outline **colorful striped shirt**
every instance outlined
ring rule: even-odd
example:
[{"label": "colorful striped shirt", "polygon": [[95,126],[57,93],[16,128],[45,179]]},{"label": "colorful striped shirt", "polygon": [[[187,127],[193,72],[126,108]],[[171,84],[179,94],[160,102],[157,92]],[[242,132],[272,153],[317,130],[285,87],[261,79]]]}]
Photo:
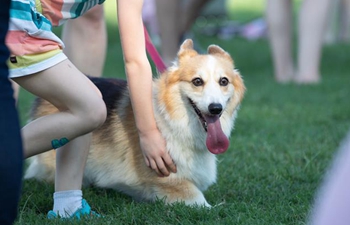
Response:
[{"label": "colorful striped shirt", "polygon": [[[40,62],[47,60],[52,57],[61,52],[64,45],[60,38],[55,35],[52,31],[52,27],[62,25],[66,20],[79,17],[94,6],[103,3],[105,0],[11,0],[10,17],[9,31],[7,35],[6,42],[11,52],[12,57],[18,57],[10,59],[9,65],[10,69],[10,77],[14,77],[26,75],[29,73],[34,73],[44,69],[42,63]],[[51,63],[44,67],[51,66],[60,61],[66,58],[62,56],[56,60],[49,60]],[[31,56],[30,58],[25,56]],[[33,55],[35,59],[33,61]],[[41,63],[40,67],[38,63]]]}]

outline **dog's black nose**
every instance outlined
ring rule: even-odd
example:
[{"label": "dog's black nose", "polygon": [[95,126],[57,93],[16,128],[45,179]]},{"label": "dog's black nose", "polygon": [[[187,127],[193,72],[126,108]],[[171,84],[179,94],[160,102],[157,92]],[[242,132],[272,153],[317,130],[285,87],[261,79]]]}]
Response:
[{"label": "dog's black nose", "polygon": [[222,111],[222,105],[218,103],[213,103],[211,104],[210,104],[208,108],[210,113],[216,115],[220,114]]}]

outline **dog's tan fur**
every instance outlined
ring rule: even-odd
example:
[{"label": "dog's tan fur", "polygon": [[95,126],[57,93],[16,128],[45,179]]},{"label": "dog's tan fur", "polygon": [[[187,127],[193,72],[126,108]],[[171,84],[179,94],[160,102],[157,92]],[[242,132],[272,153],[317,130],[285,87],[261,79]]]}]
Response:
[{"label": "dog's tan fur", "polygon": [[[210,206],[205,199],[202,192],[216,181],[216,156],[209,152],[205,144],[206,133],[204,129],[187,98],[193,98],[195,102],[203,113],[209,113],[200,105],[205,105],[212,98],[225,99],[223,111],[220,118],[222,129],[228,138],[232,130],[237,111],[245,91],[245,87],[240,75],[234,68],[233,61],[229,54],[216,45],[209,46],[207,55],[199,55],[193,48],[192,40],[186,40],[182,45],[178,54],[178,62],[153,82],[155,117],[159,128],[166,140],[169,153],[176,164],[178,172],[165,178],[158,177],[154,171],[146,166],[139,144],[138,137],[127,88],[123,90],[113,109],[109,110],[108,118],[103,126],[93,132],[93,139],[84,175],[84,183],[94,185],[103,188],[112,188],[130,195],[136,199],[152,201],[158,198],[164,198],[166,203],[182,201],[189,205],[203,205]],[[55,150],[31,158],[29,167],[25,177],[54,182],[55,158]],[[57,109],[47,102],[39,101],[34,105],[32,119],[57,112]],[[196,76],[202,77],[206,84],[199,87],[193,85],[192,81]],[[228,86],[218,86],[216,79],[223,76],[228,78],[229,82]],[[205,90],[211,86],[219,93],[214,96],[208,96],[212,90]]]}]

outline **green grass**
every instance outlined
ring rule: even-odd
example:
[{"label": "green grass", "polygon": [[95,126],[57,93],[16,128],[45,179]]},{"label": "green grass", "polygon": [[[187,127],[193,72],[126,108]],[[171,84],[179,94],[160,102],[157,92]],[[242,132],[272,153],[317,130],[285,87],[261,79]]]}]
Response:
[{"label": "green grass", "polygon": [[[217,206],[209,210],[202,208],[197,209],[178,204],[169,207],[159,202],[153,204],[135,202],[129,197],[111,190],[104,190],[91,187],[83,188],[84,196],[93,208],[104,215],[104,218],[90,221],[83,221],[84,224],[238,224],[246,225],[305,224],[315,194],[325,171],[330,164],[340,142],[350,127],[350,106],[349,101],[350,87],[349,45],[341,44],[325,47],[321,66],[322,84],[313,86],[300,86],[292,84],[280,85],[273,81],[272,65],[268,42],[264,40],[249,42],[239,38],[225,41],[212,37],[198,36],[199,43],[204,46],[214,43],[223,47],[233,56],[236,66],[243,75],[248,90],[242,104],[231,139],[231,146],[227,153],[218,157],[218,181],[204,193],[208,202]],[[56,221],[49,221],[45,218],[47,211],[52,208],[53,185],[31,181],[25,181],[19,211],[18,224],[64,224],[68,222]],[[124,77],[124,71],[119,40],[113,41],[110,37],[117,37],[117,30],[109,27],[110,41],[105,71],[107,77]],[[19,105],[22,120],[24,124],[32,96],[22,90]],[[245,20],[244,6],[239,9],[243,12],[237,19]],[[256,9],[256,15],[261,15],[261,9]],[[244,5],[243,0],[234,2]],[[78,224],[76,221],[68,224]]]},{"label": "green grass", "polygon": [[[234,20],[238,20],[242,22],[248,22],[259,17],[261,17],[262,12],[265,8],[266,0],[227,0],[227,11],[230,18]],[[295,12],[298,9],[302,1],[300,0],[293,0],[293,5]]]}]

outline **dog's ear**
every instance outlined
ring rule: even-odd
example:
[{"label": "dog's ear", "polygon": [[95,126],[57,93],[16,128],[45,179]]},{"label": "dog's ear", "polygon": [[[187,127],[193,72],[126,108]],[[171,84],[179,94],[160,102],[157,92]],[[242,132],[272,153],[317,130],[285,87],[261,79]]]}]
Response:
[{"label": "dog's ear", "polygon": [[223,57],[227,59],[233,63],[233,59],[231,58],[230,54],[217,45],[210,45],[208,48],[208,54],[210,54],[219,56]]},{"label": "dog's ear", "polygon": [[193,49],[193,41],[190,39],[186,39],[182,44],[178,53],[178,57],[179,61],[184,60],[182,59],[187,59],[197,55],[199,54]]}]

